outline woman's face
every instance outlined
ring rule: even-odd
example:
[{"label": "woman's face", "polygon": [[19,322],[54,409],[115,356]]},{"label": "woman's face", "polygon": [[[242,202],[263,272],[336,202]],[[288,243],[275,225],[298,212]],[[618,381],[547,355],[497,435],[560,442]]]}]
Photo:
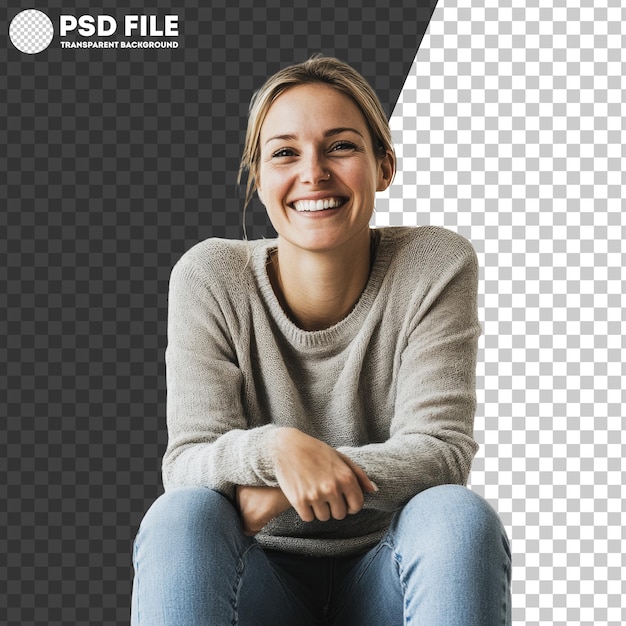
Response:
[{"label": "woman's face", "polygon": [[363,115],[351,98],[325,84],[308,84],[291,88],[277,98],[268,111],[260,131],[260,158],[258,193],[266,207],[270,220],[282,240],[302,249],[324,251],[355,243],[369,226],[376,191],[387,189],[393,174],[393,163],[390,155],[381,158],[375,154],[371,136]]}]

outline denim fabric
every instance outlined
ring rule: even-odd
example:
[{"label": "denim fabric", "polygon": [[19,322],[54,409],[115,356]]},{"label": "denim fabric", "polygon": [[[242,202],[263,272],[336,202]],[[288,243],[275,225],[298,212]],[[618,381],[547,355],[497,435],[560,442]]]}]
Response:
[{"label": "denim fabric", "polygon": [[216,492],[202,488],[184,488],[165,492],[148,511],[137,534],[134,552],[135,576],[132,601],[132,626],[313,626],[331,624],[338,626],[495,626],[511,624],[510,587],[511,558],[509,543],[498,516],[484,500],[463,486],[446,485],[428,489],[415,496],[395,517],[383,541],[362,555],[338,557],[307,557],[262,549],[254,539],[243,535],[237,511],[228,500]]}]

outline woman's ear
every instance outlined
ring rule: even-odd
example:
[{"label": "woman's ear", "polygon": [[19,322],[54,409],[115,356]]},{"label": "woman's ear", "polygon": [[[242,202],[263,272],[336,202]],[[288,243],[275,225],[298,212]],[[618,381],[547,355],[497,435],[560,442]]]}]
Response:
[{"label": "woman's ear", "polygon": [[383,191],[387,189],[392,182],[395,172],[395,159],[392,153],[386,152],[379,163],[378,170],[378,182],[376,191]]}]

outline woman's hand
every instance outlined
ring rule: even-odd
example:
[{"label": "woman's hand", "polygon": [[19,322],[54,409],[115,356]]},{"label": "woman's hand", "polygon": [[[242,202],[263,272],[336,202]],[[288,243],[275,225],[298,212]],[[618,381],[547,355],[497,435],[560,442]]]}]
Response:
[{"label": "woman's hand", "polygon": [[252,536],[259,532],[268,522],[281,513],[289,509],[291,505],[280,488],[241,486],[236,487],[236,498],[245,535]]},{"label": "woman's hand", "polygon": [[362,509],[364,501],[363,493],[377,491],[377,487],[368,477],[363,470],[347,457],[321,441],[293,428],[282,428],[277,430],[274,446],[274,456],[276,477],[284,495],[304,522],[309,522],[314,520],[327,521],[332,518],[339,520],[344,519],[347,514],[356,514]]}]

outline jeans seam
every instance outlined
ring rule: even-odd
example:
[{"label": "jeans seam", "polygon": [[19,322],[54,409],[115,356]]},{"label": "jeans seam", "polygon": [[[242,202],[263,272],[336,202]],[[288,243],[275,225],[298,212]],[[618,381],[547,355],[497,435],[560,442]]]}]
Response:
[{"label": "jeans seam", "polygon": [[408,610],[407,601],[408,603],[407,594],[407,585],[405,581],[404,572],[401,555],[396,551],[394,546],[390,542],[389,546],[393,556],[393,559],[396,565],[403,599],[403,620],[405,624],[412,622],[410,613]]},{"label": "jeans seam", "polygon": [[237,626],[239,621],[238,614],[238,606],[239,596],[245,568],[244,559],[250,550],[258,547],[257,545],[251,544],[239,555],[237,564],[235,581],[231,589],[232,589],[233,596],[230,603],[233,609],[233,618],[231,622],[231,626]]}]

